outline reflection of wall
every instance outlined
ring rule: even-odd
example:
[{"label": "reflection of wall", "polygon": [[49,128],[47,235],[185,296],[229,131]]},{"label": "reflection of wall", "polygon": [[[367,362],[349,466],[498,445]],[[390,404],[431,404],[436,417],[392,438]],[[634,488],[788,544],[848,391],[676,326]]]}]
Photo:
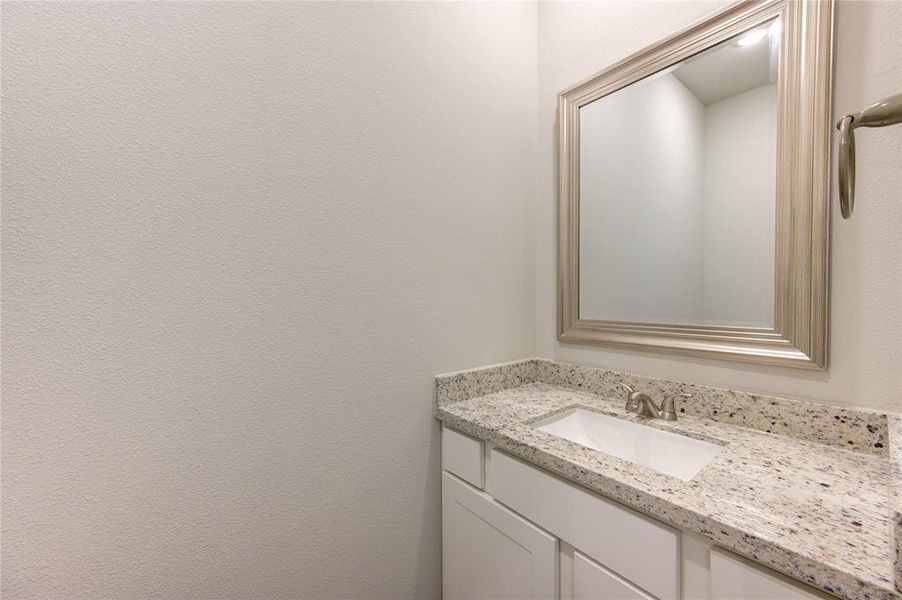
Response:
[{"label": "reflection of wall", "polygon": [[704,198],[702,315],[705,323],[745,322],[749,325],[770,326],[773,322],[776,140],[776,84],[759,87],[705,107],[704,158]]},{"label": "reflection of wall", "polygon": [[673,75],[668,74],[630,86],[581,109],[580,315],[584,318],[771,326],[773,319],[774,204],[776,155],[776,85],[770,84],[705,106]]},{"label": "reflection of wall", "polygon": [[701,316],[702,181],[704,106],[672,75],[665,75],[626,88],[584,107],[580,112],[581,134],[580,192],[581,196],[581,259],[580,312],[582,317],[627,320],[698,321]]}]

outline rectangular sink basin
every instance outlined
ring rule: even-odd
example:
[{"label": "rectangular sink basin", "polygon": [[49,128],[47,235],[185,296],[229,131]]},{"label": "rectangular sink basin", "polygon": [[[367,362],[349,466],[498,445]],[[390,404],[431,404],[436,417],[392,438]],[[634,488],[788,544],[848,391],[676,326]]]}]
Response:
[{"label": "rectangular sink basin", "polygon": [[582,445],[687,481],[694,476],[719,453],[724,450],[723,446],[579,408],[572,408],[532,424],[535,428]]}]

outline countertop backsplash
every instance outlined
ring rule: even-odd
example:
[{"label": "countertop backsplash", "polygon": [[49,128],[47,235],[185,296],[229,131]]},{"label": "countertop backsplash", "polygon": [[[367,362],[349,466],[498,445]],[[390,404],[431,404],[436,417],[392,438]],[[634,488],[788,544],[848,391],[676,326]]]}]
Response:
[{"label": "countertop backsplash", "polygon": [[492,393],[525,384],[538,382],[587,392],[614,399],[624,398],[624,390],[616,382],[621,381],[658,399],[677,393],[692,393],[692,398],[679,400],[677,410],[682,415],[701,417],[735,425],[878,455],[888,455],[887,415],[879,412],[845,408],[819,403],[661,379],[610,370],[556,362],[548,359],[532,358],[523,360],[445,374],[436,376],[437,404],[442,405]]}]

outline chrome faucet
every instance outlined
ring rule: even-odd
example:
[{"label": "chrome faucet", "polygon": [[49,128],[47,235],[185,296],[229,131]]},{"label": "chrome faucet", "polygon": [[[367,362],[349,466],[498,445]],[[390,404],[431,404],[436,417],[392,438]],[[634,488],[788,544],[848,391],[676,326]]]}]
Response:
[{"label": "chrome faucet", "polygon": [[662,401],[660,407],[656,405],[655,401],[648,395],[643,392],[637,391],[625,383],[619,381],[615,382],[627,390],[627,398],[625,410],[647,418],[661,418],[670,421],[676,421],[677,419],[674,403],[674,398],[689,398],[693,395],[684,393],[673,394]]}]

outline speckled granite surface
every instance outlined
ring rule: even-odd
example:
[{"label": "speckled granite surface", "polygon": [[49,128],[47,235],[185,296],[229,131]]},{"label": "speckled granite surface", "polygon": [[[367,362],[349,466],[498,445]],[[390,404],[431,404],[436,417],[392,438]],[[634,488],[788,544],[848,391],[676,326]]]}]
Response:
[{"label": "speckled granite surface", "polygon": [[889,420],[889,432],[891,471],[890,484],[890,498],[892,509],[892,530],[894,546],[894,572],[896,588],[902,593],[902,417],[892,416]]},{"label": "speckled granite surface", "polygon": [[440,375],[436,375],[436,399],[438,406],[467,399],[474,397],[487,394],[529,383],[536,382],[539,374],[538,367],[541,359],[528,359]]},{"label": "speckled granite surface", "polygon": [[[581,391],[578,380],[563,385],[543,381],[561,376],[541,372],[556,369],[551,361],[524,361],[503,367],[484,377],[472,372],[448,375],[462,386],[449,385],[446,376],[437,377],[437,417],[448,425],[492,443],[504,450],[670,524],[702,534],[719,545],[843,598],[902,598],[895,588],[895,576],[899,571],[890,528],[894,518],[890,487],[891,469],[888,451],[877,452],[855,441],[854,450],[804,439],[827,435],[829,429],[819,426],[790,437],[684,412],[676,424],[658,420],[644,421],[648,425],[723,444],[727,447],[688,483],[532,428],[531,422],[570,407],[580,406],[629,420],[640,420],[623,410],[622,391],[616,395]],[[823,407],[832,418],[839,412],[862,422],[862,439],[874,440],[866,424],[883,426],[880,439],[887,440],[887,416]],[[633,382],[657,398],[659,389]],[[858,434],[859,428],[837,428],[833,431]],[[582,384],[593,391],[603,383]],[[814,421],[830,422],[818,415],[810,415]],[[806,414],[819,404],[793,413]]]},{"label": "speckled granite surface", "polygon": [[624,398],[624,390],[615,383],[622,381],[649,394],[656,399],[678,393],[691,393],[694,398],[678,401],[681,415],[704,417],[722,422],[879,455],[888,454],[886,415],[869,411],[842,408],[816,403],[641,376],[603,369],[586,367],[541,359],[527,359],[520,361],[437,376],[437,403],[441,405],[498,391],[526,383],[539,382],[588,392],[612,398]]}]

